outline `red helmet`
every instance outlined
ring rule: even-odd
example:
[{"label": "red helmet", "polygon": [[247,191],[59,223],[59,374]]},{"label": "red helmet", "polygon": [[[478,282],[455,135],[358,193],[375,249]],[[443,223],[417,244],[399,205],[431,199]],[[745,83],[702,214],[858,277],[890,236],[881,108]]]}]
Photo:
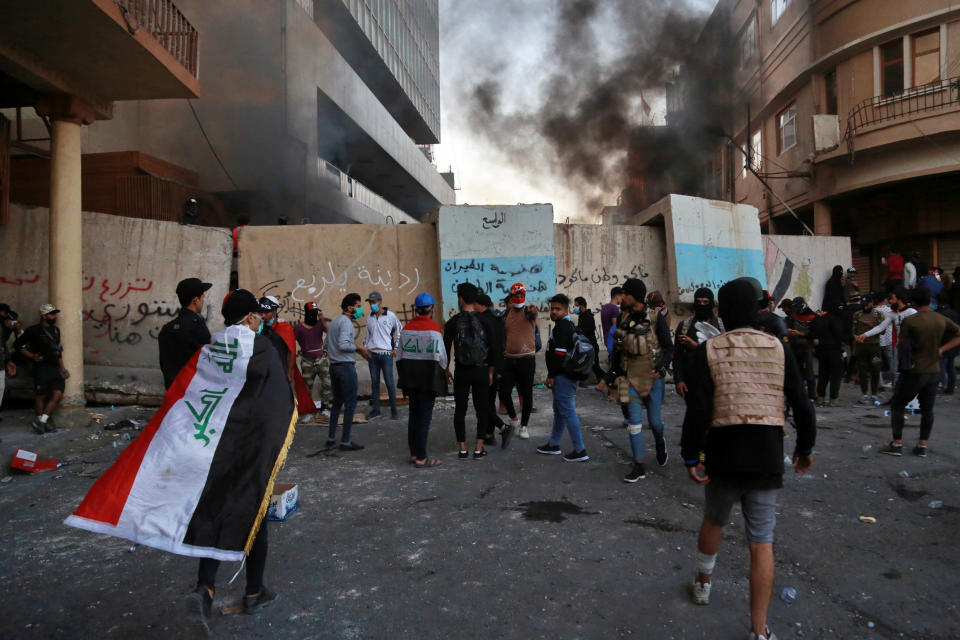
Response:
[{"label": "red helmet", "polygon": [[525,302],[526,290],[524,283],[516,283],[511,286],[510,293],[510,301],[514,304],[522,304]]}]

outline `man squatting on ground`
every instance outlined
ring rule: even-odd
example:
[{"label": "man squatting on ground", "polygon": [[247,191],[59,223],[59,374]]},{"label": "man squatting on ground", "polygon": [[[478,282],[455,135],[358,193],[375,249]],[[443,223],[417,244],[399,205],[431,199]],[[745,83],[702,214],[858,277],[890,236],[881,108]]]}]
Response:
[{"label": "man squatting on ground", "polygon": [[[536,325],[539,312],[535,306],[526,304],[526,291],[524,283],[516,283],[511,286],[511,291],[503,321],[505,332],[505,342],[504,359],[499,389],[499,397],[510,419],[512,429],[518,429],[517,434],[520,439],[529,439],[528,427],[533,403],[533,388],[536,363]],[[513,386],[517,387],[521,405],[521,416],[519,423],[512,398]]]},{"label": "man squatting on ground", "polygon": [[363,445],[351,441],[351,431],[357,403],[358,381],[355,365],[357,352],[366,359],[370,357],[366,347],[357,347],[355,343],[355,330],[353,321],[362,318],[361,296],[356,293],[349,293],[341,301],[342,314],[336,317],[330,324],[325,345],[325,349],[329,357],[332,393],[333,397],[329,421],[329,431],[325,446],[332,447],[336,444],[337,425],[341,410],[343,411],[343,427],[339,449],[345,451],[354,451],[364,449]]},{"label": "man squatting on ground", "polygon": [[767,627],[767,615],[774,574],[773,538],[778,490],[782,487],[783,461],[784,396],[792,409],[798,437],[793,455],[794,470],[800,474],[810,469],[816,432],[814,411],[792,352],[776,337],[756,330],[755,293],[753,284],[737,278],[719,289],[719,314],[728,332],[709,339],[694,352],[687,378],[689,390],[680,448],[691,479],[705,487],[705,508],[698,541],[698,572],[693,583],[693,600],[698,604],[708,604],[712,575],[724,524],[728,522],[733,502],[740,501],[750,552],[750,582],[751,640],[768,640],[774,637]]},{"label": "man squatting on ground", "polygon": [[418,468],[430,468],[441,464],[437,458],[428,458],[426,449],[430,425],[436,396],[448,392],[444,373],[447,367],[448,359],[444,344],[442,328],[431,319],[435,302],[429,293],[419,293],[414,302],[415,318],[406,324],[400,333],[397,366],[400,386],[409,400],[408,430],[409,460]]},{"label": "man squatting on ground", "polygon": [[653,430],[658,464],[662,467],[668,461],[661,412],[665,388],[666,370],[672,359],[673,345],[669,327],[663,314],[644,303],[647,288],[642,280],[630,278],[623,284],[623,302],[625,309],[618,320],[614,334],[614,368],[617,376],[614,391],[617,401],[624,407],[634,464],[630,472],[622,480],[632,484],[646,477],[642,434],[643,410],[646,409],[648,422]]},{"label": "man squatting on ground", "polygon": [[555,323],[550,336],[546,355],[547,375],[546,386],[552,390],[554,415],[552,432],[548,443],[537,447],[538,454],[557,455],[561,453],[560,442],[565,428],[569,432],[573,447],[570,453],[563,455],[564,461],[577,462],[589,460],[582,437],[580,421],[576,411],[575,397],[580,381],[587,378],[586,374],[576,377],[564,370],[564,360],[573,347],[575,328],[569,314],[570,299],[564,294],[557,294],[550,299],[550,319]]},{"label": "man squatting on ground", "polygon": [[394,380],[394,361],[397,355],[399,336],[402,326],[396,315],[387,308],[382,306],[382,295],[376,291],[372,291],[366,300],[370,306],[370,314],[367,319],[364,346],[369,352],[368,365],[371,383],[371,409],[366,418],[372,420],[381,416],[380,401],[380,383],[381,371],[388,393],[392,420],[398,419],[396,387]]},{"label": "man squatting on ground", "polygon": [[[898,357],[900,375],[890,402],[892,441],[879,452],[900,457],[903,448],[904,408],[914,397],[918,397],[921,410],[921,419],[919,439],[913,450],[914,455],[926,457],[927,445],[934,424],[934,408],[940,371],[940,359],[943,353],[960,345],[960,327],[945,316],[932,311],[930,292],[926,287],[918,287],[911,292],[918,312],[903,319],[899,330]],[[945,336],[954,337],[944,343]]]},{"label": "man squatting on ground", "polygon": [[490,336],[496,336],[496,327],[490,317],[476,311],[475,305],[479,292],[476,286],[470,283],[461,283],[457,286],[458,302],[461,311],[449,319],[444,326],[444,348],[449,355],[452,351],[456,366],[454,375],[449,372],[449,361],[446,373],[447,379],[454,382],[455,409],[454,420],[455,433],[459,446],[459,459],[467,459],[469,454],[466,444],[465,422],[468,399],[471,394],[477,418],[476,445],[473,457],[479,460],[487,455],[484,445],[489,422],[488,413],[490,406],[487,395],[502,354],[497,353]]}]

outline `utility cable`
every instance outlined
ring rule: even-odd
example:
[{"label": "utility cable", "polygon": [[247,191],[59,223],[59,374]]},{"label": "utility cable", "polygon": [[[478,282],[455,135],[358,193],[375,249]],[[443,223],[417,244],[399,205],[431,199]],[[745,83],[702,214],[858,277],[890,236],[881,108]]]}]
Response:
[{"label": "utility cable", "polygon": [[236,190],[240,190],[240,188],[234,180],[222,161],[209,138],[190,99],[187,99],[188,104],[198,125],[199,129],[214,157],[228,179]]}]

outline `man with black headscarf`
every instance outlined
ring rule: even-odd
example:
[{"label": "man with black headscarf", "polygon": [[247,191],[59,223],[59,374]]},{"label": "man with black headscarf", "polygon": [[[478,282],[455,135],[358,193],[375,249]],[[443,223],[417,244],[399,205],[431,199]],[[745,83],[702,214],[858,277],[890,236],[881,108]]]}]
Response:
[{"label": "man with black headscarf", "polygon": [[792,353],[780,339],[756,330],[755,286],[739,278],[722,286],[719,292],[719,313],[728,332],[712,338],[694,352],[688,378],[690,386],[680,448],[691,479],[705,487],[705,508],[698,541],[698,571],[693,584],[693,600],[698,604],[708,604],[713,570],[723,530],[735,502],[739,502],[744,518],[751,559],[750,584],[751,638],[772,638],[766,620],[774,574],[773,533],[776,518],[777,494],[782,485],[783,463],[784,397],[791,406],[798,435],[792,461],[798,474],[810,470],[815,439],[815,417]]},{"label": "man with black headscarf", "polygon": [[708,288],[699,288],[694,295],[693,314],[682,321],[676,331],[674,341],[674,350],[673,373],[676,390],[680,396],[685,398],[689,388],[685,379],[684,370],[697,347],[708,339],[712,334],[709,329],[705,333],[701,324],[705,323],[711,325],[719,334],[724,331],[723,321],[714,313],[715,304],[714,293]]},{"label": "man with black headscarf", "polygon": [[842,265],[835,265],[832,270],[832,273],[825,286],[821,307],[823,310],[833,309],[844,304],[845,300],[844,289],[844,271]]}]

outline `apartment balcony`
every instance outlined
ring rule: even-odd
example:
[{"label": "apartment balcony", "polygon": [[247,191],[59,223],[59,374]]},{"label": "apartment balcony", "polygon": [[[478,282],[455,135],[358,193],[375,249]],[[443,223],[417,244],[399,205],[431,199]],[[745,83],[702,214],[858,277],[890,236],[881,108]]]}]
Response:
[{"label": "apartment balcony", "polygon": [[960,132],[960,76],[909,89],[890,97],[877,96],[866,99],[854,107],[848,116],[842,144],[839,151],[851,156],[859,152],[941,135]]},{"label": "apartment balcony", "polygon": [[198,32],[170,0],[71,0],[67,2],[38,2],[34,0],[0,0],[0,75],[0,107],[34,106],[41,95],[71,95],[92,105],[97,118],[110,118],[112,101],[169,98],[193,98],[199,95],[198,66]]},{"label": "apartment balcony", "polygon": [[[397,224],[401,222],[410,223],[418,223],[419,221],[385,199],[357,180],[349,176],[334,165],[322,158],[318,157],[316,174],[320,182],[328,187],[338,190],[341,194],[368,208],[377,214],[364,222],[372,223],[389,222]],[[378,219],[382,216],[382,220]]]}]

